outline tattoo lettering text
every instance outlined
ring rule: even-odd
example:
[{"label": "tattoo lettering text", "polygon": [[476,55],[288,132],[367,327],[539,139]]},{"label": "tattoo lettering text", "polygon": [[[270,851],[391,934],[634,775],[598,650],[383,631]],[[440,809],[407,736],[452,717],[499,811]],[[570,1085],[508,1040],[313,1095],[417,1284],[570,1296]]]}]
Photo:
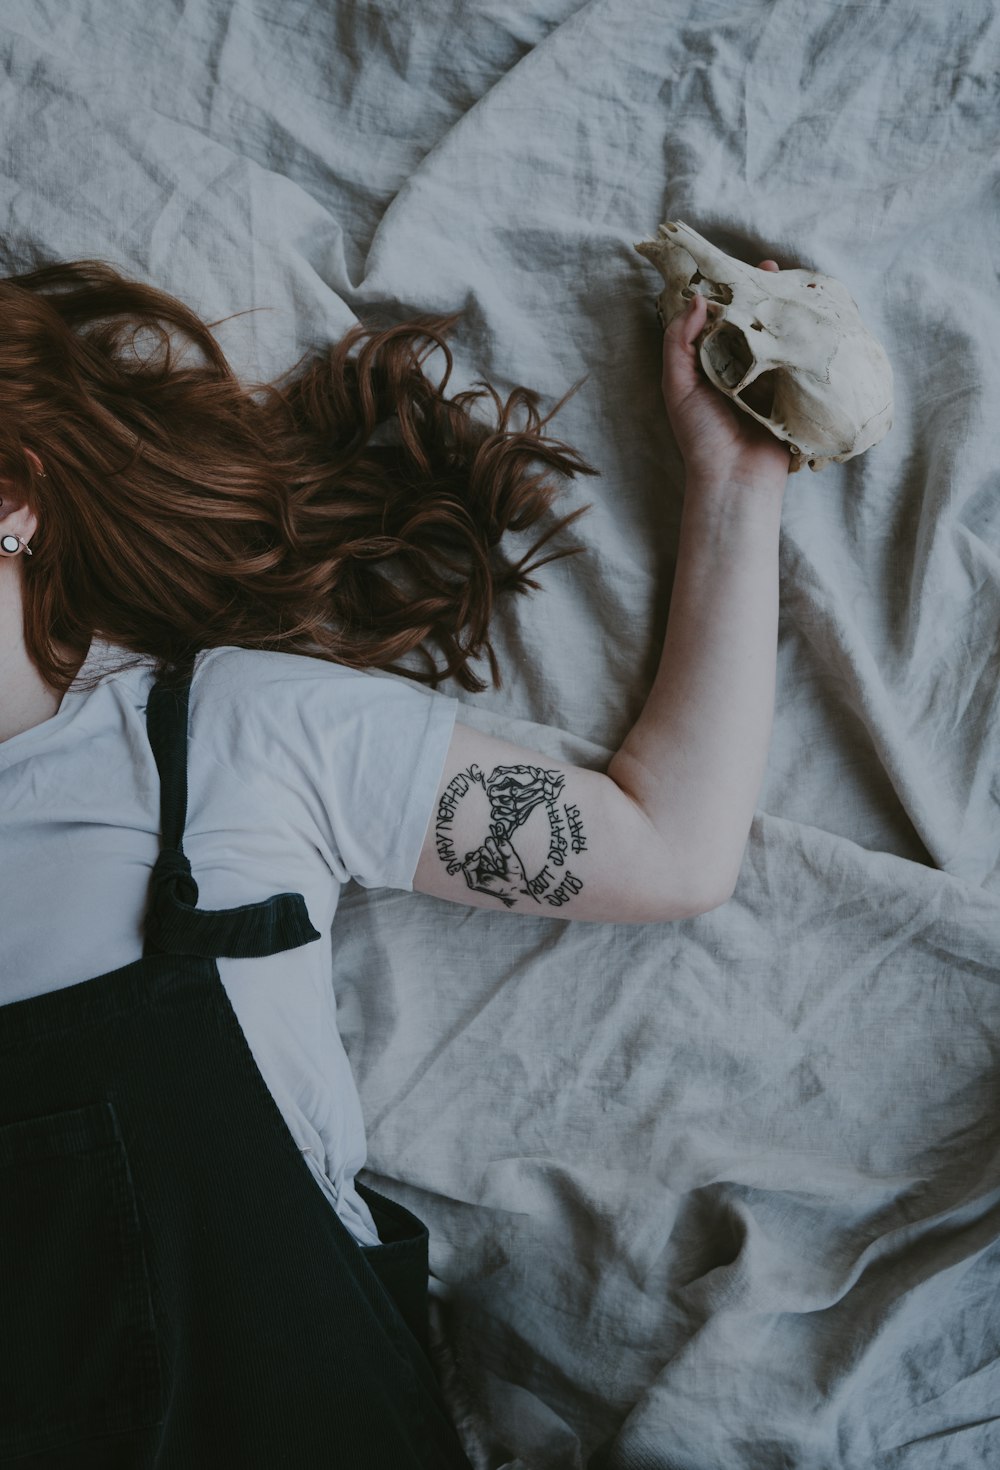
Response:
[{"label": "tattoo lettering text", "polygon": [[[526,765],[495,767],[488,777],[475,763],[454,777],[440,798],[435,825],[435,847],[449,874],[463,873],[469,888],[497,898],[510,909],[520,896],[559,908],[583,888],[582,881],[567,869],[559,876],[571,847],[574,853],[587,849],[578,807],[559,804],[565,780],[559,772]],[[548,825],[548,844],[542,868],[529,876],[515,839],[533,812],[542,808]],[[472,799],[466,811],[476,811],[487,829],[480,844],[461,855],[455,845],[455,829],[461,810]]]},{"label": "tattoo lettering text", "polygon": [[564,809],[569,827],[573,852],[577,853],[586,849],[586,842],[582,829],[582,824],[578,807],[566,805]]}]

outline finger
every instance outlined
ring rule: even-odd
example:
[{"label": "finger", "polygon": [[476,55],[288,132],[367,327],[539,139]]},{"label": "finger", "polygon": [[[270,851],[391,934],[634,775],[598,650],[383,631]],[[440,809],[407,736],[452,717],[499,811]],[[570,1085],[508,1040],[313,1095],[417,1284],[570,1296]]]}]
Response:
[{"label": "finger", "polygon": [[694,292],[690,299],[685,301],[680,309],[668,322],[664,336],[670,335],[674,343],[682,347],[690,345],[704,326],[707,315],[707,300],[700,292]]},{"label": "finger", "polygon": [[777,263],[777,262],[772,259],[765,259],[760,264],[759,269],[777,272],[780,268]]},{"label": "finger", "polygon": [[699,385],[699,373],[697,355],[694,345],[695,340],[706,324],[708,313],[706,300],[699,292],[668,322],[663,338],[663,358],[662,363],[664,391],[672,401],[678,402]]}]

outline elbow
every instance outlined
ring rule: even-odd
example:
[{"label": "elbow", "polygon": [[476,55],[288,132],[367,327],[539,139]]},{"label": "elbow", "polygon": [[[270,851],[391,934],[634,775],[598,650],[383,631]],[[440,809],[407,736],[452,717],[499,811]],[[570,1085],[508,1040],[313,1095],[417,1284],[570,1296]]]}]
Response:
[{"label": "elbow", "polygon": [[708,871],[701,874],[700,890],[697,894],[697,906],[694,911],[695,916],[713,911],[725,905],[733,898],[739,879],[742,862],[734,866],[729,866],[728,872],[721,864],[715,865]]},{"label": "elbow", "polygon": [[663,914],[663,918],[695,918],[726,905],[734,895],[735,884],[723,887],[717,886],[702,890],[690,898],[684,906],[682,912],[678,912],[676,897],[672,906]]},{"label": "elbow", "polygon": [[692,918],[707,913],[723,906],[731,900],[735,891],[735,885],[725,890],[720,894],[716,891],[708,900],[700,900],[697,906],[692,910]]},{"label": "elbow", "polygon": [[652,923],[673,922],[698,917],[722,906],[733,896],[733,889],[720,893],[717,889],[709,896],[701,894],[696,897],[681,897],[675,889],[665,895],[661,894],[630,915],[631,922]]}]

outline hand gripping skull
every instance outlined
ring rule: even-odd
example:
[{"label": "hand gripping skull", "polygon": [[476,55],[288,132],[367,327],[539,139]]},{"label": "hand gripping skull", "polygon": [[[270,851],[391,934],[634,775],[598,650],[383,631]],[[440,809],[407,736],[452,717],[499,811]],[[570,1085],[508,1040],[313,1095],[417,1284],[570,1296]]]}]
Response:
[{"label": "hand gripping skull", "polygon": [[701,365],[714,386],[791,447],[790,472],[798,471],[806,461],[814,471],[831,461],[846,461],[878,443],[893,425],[893,374],[885,349],[863,325],[858,308],[845,286],[834,278],[800,268],[773,272],[753,267],[722,252],[680,220],[659,225],[657,241],[636,243],[635,249],[654,264],[667,284],[655,302],[662,326],[698,291],[707,297],[708,319],[696,342]]}]

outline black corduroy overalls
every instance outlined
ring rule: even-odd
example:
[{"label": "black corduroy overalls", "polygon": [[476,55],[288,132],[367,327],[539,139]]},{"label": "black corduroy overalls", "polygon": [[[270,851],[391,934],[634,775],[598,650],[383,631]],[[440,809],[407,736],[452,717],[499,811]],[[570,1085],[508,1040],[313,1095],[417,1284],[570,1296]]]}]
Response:
[{"label": "black corduroy overalls", "polygon": [[414,1215],[361,1185],[384,1244],[364,1249],[354,1240],[320,1190],[263,1079],[220,979],[216,958],[272,955],[319,939],[300,893],[286,893],[228,910],[198,910],[196,885],[183,846],[190,667],[163,675],[151,690],[145,718],[161,781],[161,850],[153,871],[142,958],[93,979],[0,1008],[0,1464],[27,1470],[377,1470],[469,1470],[426,1354],[427,1231]]}]

